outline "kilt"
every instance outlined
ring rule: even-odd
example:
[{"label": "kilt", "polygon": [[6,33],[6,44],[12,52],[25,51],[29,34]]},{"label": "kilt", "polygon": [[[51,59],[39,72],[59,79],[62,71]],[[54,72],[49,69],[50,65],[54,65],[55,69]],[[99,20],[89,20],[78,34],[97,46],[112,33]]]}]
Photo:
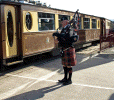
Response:
[{"label": "kilt", "polygon": [[[65,65],[65,66],[75,66],[77,64],[77,60],[76,60],[76,53],[75,53],[75,48],[71,47],[70,48],[64,51],[63,51],[63,55],[62,55],[62,65]],[[64,50],[64,49],[63,50]]]}]

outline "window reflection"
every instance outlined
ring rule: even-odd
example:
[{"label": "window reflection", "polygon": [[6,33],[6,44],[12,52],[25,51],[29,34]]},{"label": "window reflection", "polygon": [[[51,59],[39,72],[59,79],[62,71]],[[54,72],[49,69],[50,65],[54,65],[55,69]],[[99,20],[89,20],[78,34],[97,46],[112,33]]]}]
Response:
[{"label": "window reflection", "polygon": [[83,21],[84,25],[84,29],[90,29],[90,18],[84,18]]},{"label": "window reflection", "polygon": [[39,17],[38,15],[39,21],[38,20],[39,31],[46,30],[55,30],[55,18],[54,20],[55,16],[54,14],[44,13],[38,13]]},{"label": "window reflection", "polygon": [[13,21],[11,11],[8,11],[7,18],[7,31],[9,43],[10,47],[12,47],[13,43]]}]

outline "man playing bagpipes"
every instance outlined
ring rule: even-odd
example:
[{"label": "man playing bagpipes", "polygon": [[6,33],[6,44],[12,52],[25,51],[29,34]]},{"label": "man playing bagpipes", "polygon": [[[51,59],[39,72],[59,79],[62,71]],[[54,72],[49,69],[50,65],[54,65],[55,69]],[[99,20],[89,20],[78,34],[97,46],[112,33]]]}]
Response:
[{"label": "man playing bagpipes", "polygon": [[[72,75],[72,66],[75,66],[77,63],[75,49],[73,46],[73,43],[77,41],[79,37],[78,38],[78,34],[77,36],[78,31],[79,17],[78,10],[77,10],[71,21],[68,21],[67,17],[65,17],[65,16],[61,18],[61,23],[63,28],[62,29],[60,33],[58,31],[55,33],[53,33],[53,36],[56,36],[59,43],[59,45],[62,49],[61,48],[62,53],[61,51],[62,59],[62,63],[64,71],[64,78],[62,80],[58,80],[59,82],[64,84],[65,85],[72,84],[72,79],[71,81]],[[69,76],[67,79],[67,75],[69,72]]]}]

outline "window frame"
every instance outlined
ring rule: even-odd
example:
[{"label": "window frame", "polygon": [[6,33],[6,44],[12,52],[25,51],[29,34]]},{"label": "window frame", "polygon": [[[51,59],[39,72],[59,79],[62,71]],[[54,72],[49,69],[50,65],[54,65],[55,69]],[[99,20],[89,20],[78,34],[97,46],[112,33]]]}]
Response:
[{"label": "window frame", "polygon": [[[51,31],[55,30],[55,14],[51,13],[43,12],[37,12],[38,16],[38,31]],[[42,20],[52,20],[54,22],[49,24],[51,25],[52,23],[52,27],[53,29],[44,30],[40,29],[42,25],[42,22],[39,22]],[[46,16],[44,17],[42,17],[42,14],[46,14]],[[53,16],[49,18],[48,16],[50,16],[48,15]],[[46,24],[45,26],[47,27]],[[41,17],[40,15],[41,13]],[[48,28],[50,28],[49,26]],[[47,22],[47,24],[48,24],[48,23]]]},{"label": "window frame", "polygon": [[[27,12],[25,16],[25,25],[27,30],[30,30],[32,29],[33,25],[33,21],[31,12]],[[29,13],[31,17],[31,28],[29,29],[27,26],[27,22],[26,24],[27,20],[26,19],[27,13]]]},{"label": "window frame", "polygon": [[[90,18],[83,18],[83,27],[85,29],[90,29]],[[84,23],[88,23],[89,25],[89,27],[85,27],[85,24]],[[85,21],[84,19],[89,19]]]},{"label": "window frame", "polygon": [[14,46],[13,45],[14,39],[13,41],[14,36],[13,38],[14,34],[14,25],[12,11],[10,10],[8,10],[7,15],[7,28],[8,42],[10,47]]},{"label": "window frame", "polygon": [[[92,29],[96,29],[97,27],[97,20],[96,19],[92,19]],[[94,20],[96,21],[93,21]],[[95,27],[94,28],[94,26],[95,26]]]}]

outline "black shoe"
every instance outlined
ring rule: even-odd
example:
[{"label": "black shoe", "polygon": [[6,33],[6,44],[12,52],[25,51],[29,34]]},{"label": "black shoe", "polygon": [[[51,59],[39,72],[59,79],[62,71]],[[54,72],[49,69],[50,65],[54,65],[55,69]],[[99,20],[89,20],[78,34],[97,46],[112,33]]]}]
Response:
[{"label": "black shoe", "polygon": [[63,83],[67,81],[67,79],[63,78],[62,80],[57,80],[61,83]]},{"label": "black shoe", "polygon": [[65,81],[67,82],[63,82],[63,85],[67,85],[72,84],[72,81],[70,80]]}]

